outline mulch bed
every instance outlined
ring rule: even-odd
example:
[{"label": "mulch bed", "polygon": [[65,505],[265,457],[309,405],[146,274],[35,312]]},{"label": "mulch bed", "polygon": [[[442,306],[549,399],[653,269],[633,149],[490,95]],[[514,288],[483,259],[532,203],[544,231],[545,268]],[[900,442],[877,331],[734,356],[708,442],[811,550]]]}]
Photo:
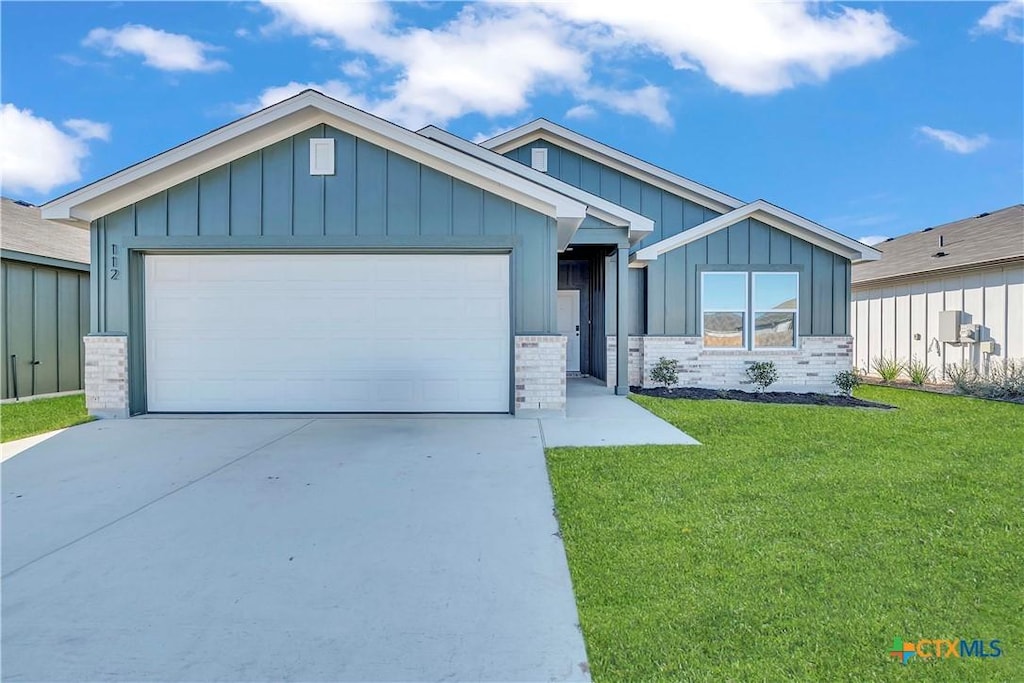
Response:
[{"label": "mulch bed", "polygon": [[701,400],[733,400],[757,403],[802,405],[818,405],[838,407],[896,409],[896,407],[888,404],[864,400],[853,397],[842,395],[787,392],[767,392],[759,393],[736,390],[720,390],[690,387],[674,388],[650,388],[630,387],[632,393],[661,398]]}]

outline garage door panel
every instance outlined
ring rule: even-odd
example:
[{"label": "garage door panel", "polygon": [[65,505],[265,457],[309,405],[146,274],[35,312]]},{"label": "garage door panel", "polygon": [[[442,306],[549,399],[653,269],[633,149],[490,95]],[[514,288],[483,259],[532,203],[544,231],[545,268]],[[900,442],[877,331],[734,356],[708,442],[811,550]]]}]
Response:
[{"label": "garage door panel", "polygon": [[509,407],[510,341],[507,256],[501,255],[159,255],[146,258],[147,380],[150,411],[342,411],[507,412]]}]

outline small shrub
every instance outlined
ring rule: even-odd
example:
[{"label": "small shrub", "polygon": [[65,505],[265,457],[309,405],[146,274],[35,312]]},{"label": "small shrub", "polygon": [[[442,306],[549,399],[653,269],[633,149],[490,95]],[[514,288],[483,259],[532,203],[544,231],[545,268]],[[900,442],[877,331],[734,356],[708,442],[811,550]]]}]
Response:
[{"label": "small shrub", "polygon": [[928,365],[927,360],[919,360],[915,355],[906,366],[905,370],[912,384],[920,386],[933,379],[933,369]]},{"label": "small shrub", "polygon": [[873,359],[872,363],[876,371],[884,382],[891,382],[896,380],[904,370],[906,366],[904,362],[899,360],[894,357],[887,358],[882,355]]},{"label": "small shrub", "polygon": [[967,362],[963,364],[953,364],[947,365],[945,370],[947,379],[951,382],[956,392],[962,394],[974,394],[979,382],[979,375],[975,367]]},{"label": "small shrub", "polygon": [[763,392],[778,379],[778,372],[774,362],[770,361],[752,362],[746,369],[746,373],[751,382],[758,387],[758,393]]},{"label": "small shrub", "polygon": [[675,386],[678,382],[678,378],[679,362],[674,359],[669,359],[665,357],[661,357],[658,362],[651,371],[651,379],[656,382],[666,387],[670,387]]},{"label": "small shrub", "polygon": [[836,374],[832,382],[840,392],[848,396],[852,396],[852,391],[862,383],[860,375],[856,369],[852,369],[848,371],[842,371]]},{"label": "small shrub", "polygon": [[998,364],[990,370],[987,384],[991,387],[992,397],[1003,398],[1018,398],[1024,396],[1024,361],[1006,360],[1002,364]]}]

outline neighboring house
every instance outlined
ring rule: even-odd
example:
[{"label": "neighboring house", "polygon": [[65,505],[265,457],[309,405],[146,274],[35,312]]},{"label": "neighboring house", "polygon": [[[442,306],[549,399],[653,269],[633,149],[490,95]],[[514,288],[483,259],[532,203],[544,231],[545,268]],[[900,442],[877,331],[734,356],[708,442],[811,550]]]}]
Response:
[{"label": "neighboring house", "polygon": [[2,197],[0,201],[0,340],[0,385],[4,399],[79,390],[83,389],[83,365],[82,336],[89,332],[89,231],[41,219],[39,207]]},{"label": "neighboring house", "polygon": [[1017,205],[887,240],[878,245],[883,257],[875,262],[856,265],[853,270],[853,321],[856,366],[875,375],[875,358],[926,361],[934,370],[935,380],[944,380],[947,365],[968,363],[986,373],[991,363],[1024,358],[1024,205]]},{"label": "neighboring house", "polygon": [[565,412],[567,371],[603,378],[619,395],[648,380],[650,367],[662,356],[679,358],[686,384],[734,386],[742,382],[747,361],[775,359],[785,384],[811,391],[828,386],[835,371],[850,367],[852,343],[847,327],[851,262],[878,257],[875,250],[764,201],[743,202],[541,120],[477,145],[433,127],[413,132],[312,91],[306,91],[46,204],[44,216],[92,229],[95,314],[86,345],[86,392],[90,412],[103,416],[169,411],[513,412],[519,415]]}]

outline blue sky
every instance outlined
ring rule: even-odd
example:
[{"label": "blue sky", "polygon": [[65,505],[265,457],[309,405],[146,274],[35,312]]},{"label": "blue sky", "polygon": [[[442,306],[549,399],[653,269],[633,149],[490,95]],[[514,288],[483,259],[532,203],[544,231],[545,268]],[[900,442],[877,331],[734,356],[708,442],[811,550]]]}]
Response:
[{"label": "blue sky", "polygon": [[842,4],[794,3],[607,3],[338,3],[313,0],[283,4],[196,2],[57,3],[5,2],[0,6],[2,26],[3,194],[38,203],[155,154],[309,86],[413,128],[432,123],[474,140],[542,116],[743,200],[766,199],[857,238],[890,236],[1020,202],[1024,199],[1024,45],[1021,0],[999,3],[907,2]]}]

